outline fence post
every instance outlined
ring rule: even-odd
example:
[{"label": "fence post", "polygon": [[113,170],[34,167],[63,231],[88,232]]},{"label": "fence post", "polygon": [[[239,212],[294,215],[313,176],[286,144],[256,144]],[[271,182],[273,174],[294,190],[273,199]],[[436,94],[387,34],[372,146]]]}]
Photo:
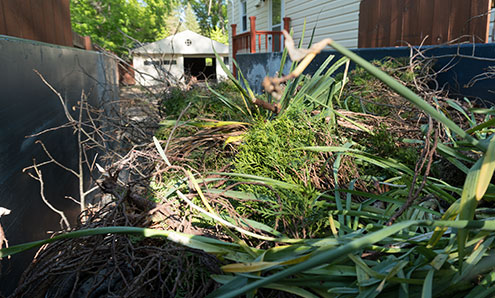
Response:
[{"label": "fence post", "polygon": [[291,18],[289,17],[284,17],[283,20],[283,24],[284,30],[286,30],[289,34],[290,32],[290,26]]},{"label": "fence post", "polygon": [[[291,18],[289,17],[284,17],[283,20],[283,27],[286,32],[287,30],[287,33],[290,33],[290,28]],[[283,35],[280,35],[279,37],[281,45],[280,47],[280,51],[282,51],[285,46],[285,43]]]},{"label": "fence post", "polygon": [[255,21],[256,23],[256,18],[255,16],[251,16],[249,17],[250,21],[250,51],[251,53],[255,53],[256,51],[256,28]]},{"label": "fence post", "polygon": [[236,68],[234,62],[234,61],[236,57],[237,47],[237,43],[235,39],[236,34],[236,30],[237,24],[231,24],[231,28],[232,34],[231,32],[232,40],[232,59],[231,63],[232,67],[232,74],[237,78],[236,72]]},{"label": "fence post", "polygon": [[83,37],[84,39],[84,46],[85,50],[93,50],[93,48],[90,36],[85,36]]}]

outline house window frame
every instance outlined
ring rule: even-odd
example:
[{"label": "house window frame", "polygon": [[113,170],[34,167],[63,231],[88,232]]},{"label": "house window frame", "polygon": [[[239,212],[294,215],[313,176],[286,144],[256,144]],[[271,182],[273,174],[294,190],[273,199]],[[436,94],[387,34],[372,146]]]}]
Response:
[{"label": "house window frame", "polygon": [[[272,24],[273,22],[273,12],[272,14],[273,8],[273,0],[269,0],[269,19],[268,21],[269,31],[273,31],[273,27],[276,27]],[[280,14],[280,23],[276,25],[280,25],[281,29],[283,29],[283,19],[285,16],[285,2],[284,0],[280,0],[281,3],[280,8],[281,9]]]},{"label": "house window frame", "polygon": [[240,31],[242,32],[246,32],[248,31],[248,27],[247,8],[247,0],[240,0]]},{"label": "house window frame", "polygon": [[[280,31],[282,31],[284,27],[283,20],[285,16],[285,2],[284,0],[280,0],[280,23],[274,25],[273,22],[273,0],[269,0],[269,4],[268,25],[268,30],[271,31],[277,31],[273,29],[275,28],[273,27],[280,27]],[[275,50],[281,50],[284,43],[284,37],[282,36],[280,44],[278,49]],[[269,44],[270,42],[269,48],[271,52],[272,47],[272,43],[273,41],[270,37]]]}]

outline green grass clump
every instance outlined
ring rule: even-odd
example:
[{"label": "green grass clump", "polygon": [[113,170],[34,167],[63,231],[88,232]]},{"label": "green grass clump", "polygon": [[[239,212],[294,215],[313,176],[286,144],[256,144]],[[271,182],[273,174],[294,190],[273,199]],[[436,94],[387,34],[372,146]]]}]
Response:
[{"label": "green grass clump", "polygon": [[287,113],[282,116],[270,121],[260,118],[246,134],[237,154],[235,160],[235,169],[240,172],[272,178],[295,184],[301,183],[300,179],[296,177],[294,171],[304,170],[305,165],[316,161],[316,155],[293,150],[305,146],[315,146],[318,144],[317,129],[321,134],[321,129],[326,130],[324,123],[315,122],[311,123],[312,119],[304,114],[298,113]]},{"label": "green grass clump", "polygon": [[[391,158],[399,161],[410,169],[414,169],[417,161],[420,157],[419,147],[409,144],[405,144],[401,141],[389,131],[387,125],[382,123],[374,129],[374,134],[360,140],[355,140],[363,146],[363,150],[376,156],[379,156],[383,158]],[[377,171],[376,167],[373,167],[375,174]],[[362,173],[366,175],[371,173]]]},{"label": "green grass clump", "polygon": [[[325,162],[319,153],[297,150],[298,147],[322,145],[323,136],[327,135],[330,131],[328,126],[322,118],[316,118],[306,114],[297,109],[292,109],[271,121],[259,117],[256,122],[245,135],[242,143],[239,147],[233,163],[233,170],[238,173],[259,176],[274,179],[298,186],[294,189],[270,188],[257,185],[244,185],[242,189],[257,195],[263,201],[237,204],[237,211],[244,216],[256,209],[258,217],[254,214],[248,214],[265,223],[273,226],[278,219],[286,222],[292,235],[299,235],[303,231],[311,235],[315,234],[322,222],[327,220],[326,211],[315,206],[315,200],[318,196],[318,192],[312,180],[317,172],[323,174]],[[266,209],[268,201],[270,206]]]},{"label": "green grass clump", "polygon": [[[396,96],[390,92],[386,85],[363,68],[358,66],[349,73],[350,81],[346,88],[348,97],[347,95],[345,102],[346,109],[355,112],[362,112],[380,116],[388,116],[394,113],[393,105],[398,101],[392,97]],[[408,58],[395,58],[387,57],[381,60],[377,60],[371,61],[374,65],[399,81],[406,86],[414,90],[415,89],[414,80],[418,78],[420,69],[416,66],[411,67],[410,62]]]},{"label": "green grass clump", "polygon": [[[205,87],[195,87],[189,90],[182,90],[178,88],[171,88],[168,94],[166,94],[161,102],[160,108],[165,119],[177,119],[180,114],[190,105],[187,111],[183,116],[183,120],[187,120],[197,118],[209,118],[220,119],[225,121],[230,120],[242,120],[244,115],[231,109],[219,100],[218,97]],[[210,86],[216,91],[235,101],[241,101],[240,95],[235,89],[232,83],[223,82]]]}]

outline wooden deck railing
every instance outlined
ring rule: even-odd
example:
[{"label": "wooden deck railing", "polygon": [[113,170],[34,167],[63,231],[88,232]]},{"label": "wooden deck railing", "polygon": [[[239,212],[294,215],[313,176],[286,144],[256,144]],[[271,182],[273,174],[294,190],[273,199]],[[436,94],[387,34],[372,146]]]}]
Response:
[{"label": "wooden deck railing", "polygon": [[[249,17],[250,23],[250,30],[241,34],[237,34],[237,24],[232,24],[232,54],[234,61],[238,52],[249,53],[266,52],[270,51],[275,52],[283,50],[282,33],[281,31],[270,31],[256,30],[256,17],[254,16]],[[290,31],[290,23],[291,19],[288,17],[283,17],[283,26],[286,31]],[[233,70],[234,76],[236,73],[235,64]]]}]

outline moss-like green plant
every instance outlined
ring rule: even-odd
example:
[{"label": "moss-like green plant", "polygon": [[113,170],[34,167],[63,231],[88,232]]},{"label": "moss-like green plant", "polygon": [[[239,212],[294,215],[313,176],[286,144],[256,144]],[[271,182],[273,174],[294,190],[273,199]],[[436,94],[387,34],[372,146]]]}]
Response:
[{"label": "moss-like green plant", "polygon": [[253,193],[261,199],[261,201],[247,202],[236,202],[236,209],[241,215],[261,221],[268,225],[273,226],[278,220],[282,220],[289,229],[288,233],[292,236],[305,234],[310,237],[316,235],[321,227],[328,226],[326,213],[328,209],[317,205],[314,200],[319,196],[318,186],[314,182],[314,178],[328,176],[325,187],[327,187],[332,176],[329,165],[321,153],[295,150],[299,147],[324,145],[323,140],[331,134],[329,125],[324,118],[311,116],[304,112],[301,107],[292,108],[273,120],[258,119],[245,135],[234,159],[233,168],[235,172],[274,179],[298,186],[296,189],[270,188],[257,185],[243,185],[240,189]]}]

